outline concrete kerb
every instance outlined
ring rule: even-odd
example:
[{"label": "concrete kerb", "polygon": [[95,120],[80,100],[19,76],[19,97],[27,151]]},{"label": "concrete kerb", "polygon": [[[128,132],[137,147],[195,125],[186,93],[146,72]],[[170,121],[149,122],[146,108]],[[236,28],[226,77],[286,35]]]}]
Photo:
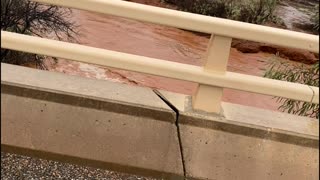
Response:
[{"label": "concrete kerb", "polygon": [[[162,91],[155,93],[150,89],[123,85],[104,81],[93,80],[9,65],[2,64],[1,71],[2,75],[1,84],[2,109],[1,146],[7,151],[30,154],[37,156],[114,170],[156,177],[182,179],[184,174],[189,178],[210,179],[279,179],[315,179],[319,162],[319,124],[316,120],[227,103],[222,103],[223,109],[223,115],[192,111],[190,97],[184,95]],[[165,104],[161,99],[165,100],[169,105]]]},{"label": "concrete kerb", "polygon": [[168,179],[183,179],[183,169],[176,127],[176,113],[169,108],[151,89],[122,85],[115,83],[88,79],[4,64],[2,64],[1,71],[2,75],[1,84],[2,88],[1,93],[1,114],[2,118],[1,135],[1,147],[6,151],[35,156],[43,158],[57,160],[125,172]]},{"label": "concrete kerb", "polygon": [[314,119],[302,117],[250,107],[226,103],[222,103],[223,111],[223,115],[213,114],[197,111],[193,111],[191,107],[191,97],[179,94],[163,91],[160,92],[164,98],[179,109],[179,122],[183,153],[185,162],[186,173],[188,178],[213,179],[318,179],[319,147],[319,122]]},{"label": "concrete kerb", "polygon": [[[1,63],[1,86],[18,89],[22,88],[25,91],[31,91],[29,92],[21,92],[14,90],[9,92],[21,96],[25,96],[25,95],[40,99],[48,98],[52,101],[91,108],[98,109],[107,109],[102,105],[97,105],[96,101],[108,103],[112,103],[116,102],[120,106],[126,106],[132,108],[141,108],[141,110],[147,109],[151,110],[154,109],[164,111],[160,113],[151,113],[153,119],[165,119],[166,121],[175,122],[175,116],[172,112],[171,108],[166,105],[163,101],[159,101],[158,96],[154,95],[151,89],[147,88],[130,86],[107,81],[83,78],[75,76],[70,76],[59,73],[38,70]],[[36,91],[46,92],[50,96],[49,94],[58,94],[65,97],[60,99],[48,97],[37,96]],[[125,109],[118,109],[109,106],[107,110],[116,111],[121,111],[121,113],[128,113],[130,114],[138,111],[129,111]],[[84,102],[80,100],[73,102],[67,99],[69,96],[81,98],[91,102]],[[151,115],[141,113],[141,116],[149,116]],[[6,92],[6,88],[2,90]]]}]

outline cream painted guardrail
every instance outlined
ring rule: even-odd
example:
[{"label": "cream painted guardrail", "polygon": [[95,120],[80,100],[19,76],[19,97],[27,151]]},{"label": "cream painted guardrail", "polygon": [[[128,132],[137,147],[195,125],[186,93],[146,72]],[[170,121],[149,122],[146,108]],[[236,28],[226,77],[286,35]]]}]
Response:
[{"label": "cream painted guardrail", "polygon": [[201,110],[219,113],[221,109],[220,103],[223,91],[223,88],[227,88],[287,98],[319,104],[319,88],[300,84],[268,79],[259,77],[230,72],[226,72],[226,69],[231,46],[232,38],[237,38],[295,48],[303,49],[318,53],[319,51],[319,37],[312,35],[245,23],[189,13],[144,5],[118,0],[34,0],[34,1],[97,12],[165,25],[212,34],[209,43],[207,53],[207,62],[204,68],[195,66],[166,61],[147,57],[128,54],[96,48],[75,44],[17,34],[1,31],[1,47],[21,51],[63,58],[100,65],[177,79],[195,82],[200,84],[196,93],[193,98],[193,108]]}]

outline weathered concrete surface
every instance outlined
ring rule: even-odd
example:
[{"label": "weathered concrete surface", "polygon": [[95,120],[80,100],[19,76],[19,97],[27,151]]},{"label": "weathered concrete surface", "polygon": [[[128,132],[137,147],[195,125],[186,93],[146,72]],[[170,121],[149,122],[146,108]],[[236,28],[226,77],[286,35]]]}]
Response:
[{"label": "weathered concrete surface", "polygon": [[[153,112],[161,112],[156,114],[151,113],[152,117],[158,116],[159,114],[163,117],[157,119],[164,119],[168,121],[175,121],[175,118],[166,118],[170,116],[174,117],[170,108],[153,93],[151,89],[147,88],[131,86],[100,80],[82,78],[75,76],[68,76],[61,73],[56,73],[17,66],[1,63],[1,85],[12,85],[15,87],[20,87],[38,91],[49,92],[53,94],[61,94],[67,98],[62,98],[62,100],[57,100],[57,98],[51,98],[52,101],[58,101],[62,103],[69,104],[73,103],[75,105],[101,109],[106,108],[106,104],[104,107],[98,107],[94,101],[109,102],[108,110],[116,111],[120,111],[123,113],[130,113],[132,114],[140,112],[130,111],[129,109],[117,108],[120,107],[124,107],[137,108],[144,112],[144,109],[151,110],[156,110]],[[87,102],[89,100],[93,103],[87,103],[73,102],[66,97],[68,96],[76,96],[80,98],[85,98]],[[148,113],[143,113],[143,116],[148,116]],[[36,96],[33,92],[32,96]]]},{"label": "weathered concrete surface", "polygon": [[1,117],[1,140],[2,150],[15,152],[72,162],[114,170],[153,176],[176,179],[183,175],[183,171],[176,128],[174,124],[175,120],[175,113],[155,94],[150,89],[121,85],[104,81],[93,80],[77,77],[73,77],[55,73],[2,64],[1,71],[2,75],[1,84]]},{"label": "weathered concrete surface", "polygon": [[277,130],[283,132],[289,133],[290,132],[294,133],[294,135],[307,136],[318,138],[319,136],[319,121],[315,119],[284,113],[273,111],[266,110],[258,108],[239,105],[228,103],[222,103],[222,107],[224,111],[223,113],[226,119],[236,121],[240,123],[249,124],[267,128],[272,129],[273,131]]},{"label": "weathered concrete surface", "polygon": [[315,180],[319,178],[319,162],[318,149],[306,147],[259,138],[210,129],[186,125],[180,125],[185,162],[187,175],[190,177],[214,179],[225,179],[254,180],[258,179],[263,180],[276,179],[299,180]]},{"label": "weathered concrete surface", "polygon": [[[160,91],[165,98],[179,109],[179,124],[184,158],[187,176],[191,178],[211,179],[258,180],[280,179],[291,180],[311,180],[319,178],[319,129],[319,122],[313,119],[295,116],[248,107],[226,103],[222,103],[224,113],[224,117],[220,115],[201,112],[196,112],[191,110],[191,98],[182,95]],[[186,102],[185,107],[181,106],[181,102]]]},{"label": "weathered concrete surface", "polygon": [[[197,111],[192,111],[190,97],[178,94],[161,91],[155,93],[150,89],[121,85],[104,81],[92,80],[2,64],[1,95],[1,111],[2,121],[1,132],[2,150],[70,162],[120,171],[170,179],[181,179],[183,174],[182,155],[188,178],[213,179],[237,179],[241,180],[270,179],[310,180],[319,178],[319,124],[317,120],[227,103],[222,103],[223,115],[213,114]],[[168,106],[173,105],[178,112],[179,134],[174,124],[176,120],[176,113]],[[182,153],[179,149],[178,133],[182,143]],[[169,101],[167,106],[156,94]]]}]

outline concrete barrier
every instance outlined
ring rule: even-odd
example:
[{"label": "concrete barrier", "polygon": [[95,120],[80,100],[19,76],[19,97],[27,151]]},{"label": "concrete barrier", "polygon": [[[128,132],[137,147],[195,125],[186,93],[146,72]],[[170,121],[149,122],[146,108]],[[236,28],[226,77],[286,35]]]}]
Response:
[{"label": "concrete barrier", "polygon": [[241,180],[314,180],[319,178],[319,121],[311,118],[302,117],[250,107],[226,103],[222,103],[223,115],[205,113],[191,110],[191,97],[163,91],[159,91],[162,97],[179,110],[178,122],[181,136],[183,158],[187,177],[196,179]]},{"label": "concrete barrier", "polygon": [[125,172],[168,179],[236,179],[243,180],[270,179],[311,180],[319,178],[319,124],[318,120],[255,108],[227,103],[222,103],[223,114],[213,114],[191,110],[191,97],[164,91],[159,91],[98,80],[94,80],[16,66],[2,64],[1,71],[1,117],[1,146],[4,151],[96,167]]},{"label": "concrete barrier", "polygon": [[176,115],[151,89],[124,85],[100,80],[94,80],[45,71],[41,71],[28,68],[2,64],[1,71],[2,78],[1,83],[1,141],[2,151],[5,151],[68,162],[126,172],[169,179],[178,179],[183,177],[183,171],[176,126],[175,127]]}]

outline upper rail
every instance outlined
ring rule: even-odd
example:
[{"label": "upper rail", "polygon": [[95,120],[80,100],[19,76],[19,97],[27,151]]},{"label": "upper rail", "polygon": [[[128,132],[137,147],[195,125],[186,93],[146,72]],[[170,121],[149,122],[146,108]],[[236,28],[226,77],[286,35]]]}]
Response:
[{"label": "upper rail", "polygon": [[170,26],[194,31],[201,32],[234,38],[242,39],[259,42],[294,48],[302,49],[317,53],[319,52],[319,36],[296,32],[258,25],[236,21],[184,12],[162,8],[145,5],[119,0],[33,0],[33,1],[50,4],[90,11],[112,15],[138,20],[148,22]]}]

